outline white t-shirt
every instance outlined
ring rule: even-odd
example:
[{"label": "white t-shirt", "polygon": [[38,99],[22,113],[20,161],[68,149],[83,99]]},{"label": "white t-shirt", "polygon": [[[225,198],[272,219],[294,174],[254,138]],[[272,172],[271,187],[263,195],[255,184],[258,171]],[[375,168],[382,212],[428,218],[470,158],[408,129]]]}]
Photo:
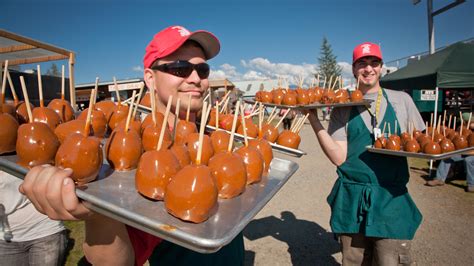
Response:
[{"label": "white t-shirt", "polygon": [[[46,216],[38,212],[30,201],[18,191],[18,188],[22,181],[22,180],[5,172],[0,171],[0,204],[4,205],[9,225],[13,235],[12,242],[16,242],[29,241],[51,235],[61,231],[65,229],[61,221],[55,221],[50,219]],[[4,240],[3,233],[0,232],[0,239]]]}]

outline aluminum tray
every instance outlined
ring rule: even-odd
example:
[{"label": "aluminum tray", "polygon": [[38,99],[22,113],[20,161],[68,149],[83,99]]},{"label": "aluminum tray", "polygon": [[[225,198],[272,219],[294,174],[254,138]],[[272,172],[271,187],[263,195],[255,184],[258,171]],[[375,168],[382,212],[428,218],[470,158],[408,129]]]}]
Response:
[{"label": "aluminum tray", "polygon": [[[314,109],[316,109],[326,107],[340,107],[361,106],[368,106],[374,100],[364,100],[359,102],[337,103],[332,103],[328,104],[316,103],[305,105],[281,105],[270,103],[261,103],[264,105],[270,107],[276,107],[280,108],[285,109],[289,108],[297,110]],[[253,104],[256,102],[254,96],[244,96],[243,99],[246,103]]]},{"label": "aluminum tray", "polygon": [[[307,154],[307,153],[301,150],[287,147],[274,143],[269,142],[269,143],[272,147],[272,149],[277,151],[291,156],[300,157]],[[236,139],[240,141],[244,141],[244,136],[240,134],[236,133],[234,133]],[[206,131],[211,132],[209,131],[214,131],[217,129],[216,128],[212,126],[206,125]],[[248,137],[248,139],[253,139],[252,137]],[[228,131],[226,131],[230,134],[232,132]],[[219,129],[222,130],[224,129]]]},{"label": "aluminum tray", "polygon": [[[98,180],[90,183],[80,189],[76,189],[77,196],[85,201],[86,206],[95,211],[118,220],[122,222],[179,245],[201,253],[212,253],[217,251],[223,246],[227,244],[239,233],[282,187],[295,172],[298,168],[298,164],[294,162],[277,158],[272,161],[269,176],[264,177],[260,183],[249,185],[243,194],[235,198],[227,200],[219,199],[217,211],[205,222],[198,224],[184,222],[168,214],[165,209],[162,201],[157,202],[146,199],[137,193],[135,189],[134,177],[135,171],[125,172],[113,171],[106,163],[102,166]],[[17,165],[15,155],[9,156],[0,156],[0,169],[23,179],[28,170]]]},{"label": "aluminum tray", "polygon": [[367,146],[367,150],[370,152],[388,155],[400,156],[405,157],[412,157],[425,159],[430,160],[440,160],[444,159],[449,158],[455,155],[459,155],[474,150],[474,147],[467,148],[458,150],[451,152],[441,154],[433,155],[422,153],[417,153],[402,151],[398,151],[383,149],[375,148],[372,146]]}]

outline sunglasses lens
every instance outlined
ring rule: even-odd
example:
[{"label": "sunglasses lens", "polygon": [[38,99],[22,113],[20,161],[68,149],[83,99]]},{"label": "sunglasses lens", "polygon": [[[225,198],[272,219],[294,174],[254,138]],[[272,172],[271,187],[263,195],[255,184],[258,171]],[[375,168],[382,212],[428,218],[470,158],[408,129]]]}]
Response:
[{"label": "sunglasses lens", "polygon": [[155,66],[154,69],[168,73],[182,78],[186,78],[190,76],[194,69],[196,70],[198,75],[202,80],[208,77],[210,73],[210,68],[207,63],[193,64],[187,61],[176,61],[176,62]]},{"label": "sunglasses lens", "polygon": [[204,63],[199,64],[195,65],[195,68],[198,74],[201,79],[204,79],[208,77],[210,73],[210,69],[208,64]]}]

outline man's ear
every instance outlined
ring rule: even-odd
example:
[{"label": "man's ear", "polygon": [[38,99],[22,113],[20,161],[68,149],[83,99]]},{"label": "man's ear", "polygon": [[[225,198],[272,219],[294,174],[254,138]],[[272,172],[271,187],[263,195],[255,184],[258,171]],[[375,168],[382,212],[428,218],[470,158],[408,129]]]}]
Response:
[{"label": "man's ear", "polygon": [[144,81],[147,87],[147,88],[152,89],[156,88],[155,87],[154,85],[155,81],[153,70],[146,68],[144,71]]}]

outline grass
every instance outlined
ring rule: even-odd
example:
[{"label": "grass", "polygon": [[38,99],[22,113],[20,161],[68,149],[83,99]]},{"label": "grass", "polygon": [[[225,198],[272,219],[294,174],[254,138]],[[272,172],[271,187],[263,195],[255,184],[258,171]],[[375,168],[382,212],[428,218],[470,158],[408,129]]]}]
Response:
[{"label": "grass", "polygon": [[88,265],[88,264],[83,257],[84,257],[82,249],[82,245],[84,241],[84,221],[65,221],[64,224],[67,230],[68,234],[68,245],[65,265],[69,266],[70,265]]}]

